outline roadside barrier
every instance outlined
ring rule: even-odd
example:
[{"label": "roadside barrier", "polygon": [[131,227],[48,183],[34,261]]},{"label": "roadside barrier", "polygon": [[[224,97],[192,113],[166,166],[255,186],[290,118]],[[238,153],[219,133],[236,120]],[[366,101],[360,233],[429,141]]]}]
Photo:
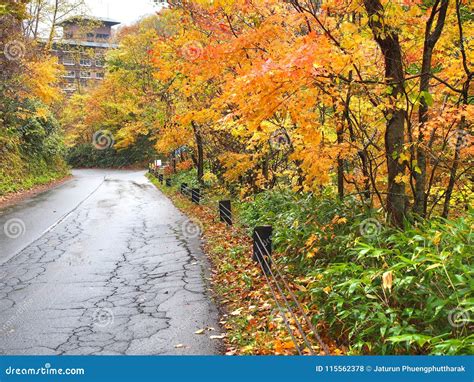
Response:
[{"label": "roadside barrier", "polygon": [[[253,229],[252,241],[253,239],[253,259],[259,266],[271,293],[283,322],[295,346],[296,351],[301,355],[305,353],[305,347],[310,355],[315,355],[315,346],[311,338],[311,334],[316,341],[320,350],[326,355],[330,355],[329,347],[325,344],[305,310],[290,286],[290,284],[280,268],[272,259],[272,242],[273,226],[258,226]],[[205,195],[201,189],[197,188],[189,188],[186,183],[181,183],[181,193],[185,196],[189,197],[192,202],[196,204],[200,204],[203,208],[211,208],[205,203],[214,204],[215,202],[209,195]],[[238,230],[234,226],[234,222],[232,218],[231,200],[219,200],[217,210],[221,222],[225,223],[231,230]],[[297,333],[298,331],[304,344],[303,347],[297,339]],[[171,179],[166,179],[166,185],[171,188]],[[309,332],[305,331],[303,327],[304,322],[309,329]],[[163,179],[163,175],[158,173],[158,179]],[[243,224],[239,224],[243,227],[249,228]]]}]

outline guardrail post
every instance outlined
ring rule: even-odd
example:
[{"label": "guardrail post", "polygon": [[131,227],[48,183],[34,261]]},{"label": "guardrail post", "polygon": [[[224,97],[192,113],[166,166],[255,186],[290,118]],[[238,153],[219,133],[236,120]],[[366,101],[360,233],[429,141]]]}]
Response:
[{"label": "guardrail post", "polygon": [[219,201],[219,205],[220,221],[226,223],[231,226],[233,224],[232,222],[232,218],[231,201],[229,200],[221,200],[223,201]]},{"label": "guardrail post", "polygon": [[198,188],[193,188],[191,194],[191,199],[193,203],[198,204],[200,203],[201,195],[200,189]]},{"label": "guardrail post", "polygon": [[184,196],[185,195],[187,194],[188,184],[186,183],[182,183],[181,186],[181,192]]},{"label": "guardrail post", "polygon": [[167,187],[171,187],[172,183],[171,185],[171,179],[167,178],[166,181],[166,185]]},{"label": "guardrail post", "polygon": [[272,246],[271,236],[273,231],[272,226],[259,226],[254,228],[253,237],[253,260],[258,262],[261,264],[262,268],[266,274],[270,273],[271,262]]},{"label": "guardrail post", "polygon": [[163,183],[163,175],[162,174],[158,174],[158,179],[160,183]]}]

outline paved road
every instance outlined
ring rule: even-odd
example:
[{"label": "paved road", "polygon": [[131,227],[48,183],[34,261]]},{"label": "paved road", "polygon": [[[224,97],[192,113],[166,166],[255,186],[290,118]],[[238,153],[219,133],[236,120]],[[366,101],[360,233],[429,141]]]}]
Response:
[{"label": "paved road", "polygon": [[[82,354],[218,354],[222,344],[209,336],[218,334],[217,311],[208,294],[205,279],[209,266],[200,249],[196,229],[144,176],[144,172],[122,171],[81,170],[74,172],[75,179],[55,189],[0,212],[0,354]],[[217,329],[198,336],[194,332],[205,326]]]}]

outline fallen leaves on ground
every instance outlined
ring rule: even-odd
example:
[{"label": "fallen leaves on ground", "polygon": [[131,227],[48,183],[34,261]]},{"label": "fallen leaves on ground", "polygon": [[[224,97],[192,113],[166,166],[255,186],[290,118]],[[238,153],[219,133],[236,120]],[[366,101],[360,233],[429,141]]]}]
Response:
[{"label": "fallen leaves on ground", "polygon": [[212,335],[208,338],[213,339],[224,339],[226,336],[226,334],[221,334],[219,335]]},{"label": "fallen leaves on ground", "polygon": [[[213,292],[217,295],[219,302],[227,313],[221,315],[220,324],[226,333],[208,336],[212,339],[224,339],[227,347],[225,354],[230,355],[256,354],[261,355],[290,355],[297,354],[297,349],[285,325],[282,315],[279,311],[261,271],[253,261],[251,256],[252,246],[251,240],[245,232],[235,226],[231,229],[218,221],[217,212],[212,210],[209,206],[197,206],[191,203],[178,192],[164,188],[160,189],[170,197],[178,208],[193,218],[199,220],[204,227],[203,241],[205,251],[209,257],[212,264],[210,280]],[[311,354],[310,349],[305,347],[303,339],[297,328],[296,322],[289,312],[284,312],[285,316],[303,354]],[[303,295],[300,302],[306,307],[305,300],[309,294],[305,294],[306,284],[312,280],[295,280],[290,284],[293,290]],[[332,354],[342,354],[343,350],[339,349],[332,340],[322,335],[323,339],[328,346]],[[317,354],[324,354],[319,348],[316,341],[312,337],[313,351]],[[202,335],[206,333],[206,328],[195,331],[195,335]],[[311,331],[299,316],[306,334]],[[318,331],[322,331],[324,327],[317,326]]]}]

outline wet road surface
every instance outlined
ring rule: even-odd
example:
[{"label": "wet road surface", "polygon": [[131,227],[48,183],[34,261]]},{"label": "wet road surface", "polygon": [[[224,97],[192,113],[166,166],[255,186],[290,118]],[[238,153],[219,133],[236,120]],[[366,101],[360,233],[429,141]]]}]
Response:
[{"label": "wet road surface", "polygon": [[[69,354],[218,354],[221,344],[209,336],[220,334],[217,322],[217,310],[210,298],[205,280],[209,266],[200,249],[199,230],[164,197],[144,176],[144,172],[121,171],[82,170],[74,172],[75,179],[55,189],[0,212],[0,354]],[[199,336],[193,332],[206,327],[215,328]]]}]

